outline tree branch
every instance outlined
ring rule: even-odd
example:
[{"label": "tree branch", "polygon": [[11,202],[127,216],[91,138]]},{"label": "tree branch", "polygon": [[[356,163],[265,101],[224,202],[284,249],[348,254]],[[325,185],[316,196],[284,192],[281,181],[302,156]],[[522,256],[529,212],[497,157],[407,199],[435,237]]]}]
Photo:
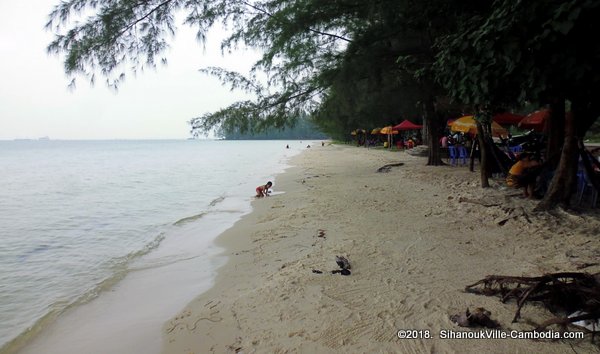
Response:
[{"label": "tree branch", "polygon": [[[309,27],[304,28],[309,31],[320,35],[327,36],[345,41],[350,43],[354,41],[347,38],[334,34],[324,32],[313,29]],[[256,6],[245,1],[241,1],[241,3],[258,11],[280,22],[285,22],[280,19],[276,17],[276,16],[265,10]]]},{"label": "tree branch", "polygon": [[[128,31],[140,22],[147,18],[155,12],[160,8],[164,6],[169,4],[173,0],[166,0],[155,7],[149,12],[143,16],[135,20],[134,21],[134,22],[130,24],[118,33],[116,34],[114,38],[117,38],[124,34],[124,33]],[[145,0],[141,3],[146,2]]]}]

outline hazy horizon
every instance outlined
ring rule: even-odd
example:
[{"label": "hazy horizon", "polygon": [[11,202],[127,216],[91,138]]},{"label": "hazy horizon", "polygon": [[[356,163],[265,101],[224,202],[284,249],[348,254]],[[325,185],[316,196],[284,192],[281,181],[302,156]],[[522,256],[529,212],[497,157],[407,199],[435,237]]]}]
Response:
[{"label": "hazy horizon", "polygon": [[136,76],[128,72],[127,80],[122,83],[116,93],[105,85],[102,78],[92,87],[83,76],[77,79],[77,86],[73,91],[68,88],[69,80],[63,72],[62,57],[46,54],[46,47],[53,38],[53,34],[43,29],[48,15],[59,0],[37,0],[33,2],[0,2],[0,54],[2,61],[0,68],[0,140],[35,139],[47,136],[53,140],[143,140],[186,139],[190,137],[188,121],[194,117],[220,109],[247,96],[222,86],[218,80],[197,71],[206,66],[220,66],[246,73],[257,54],[245,51],[237,55],[221,56],[219,46],[224,31],[217,29],[210,32],[205,48],[195,40],[195,30],[178,22],[178,31],[167,54],[168,65],[146,70]]}]

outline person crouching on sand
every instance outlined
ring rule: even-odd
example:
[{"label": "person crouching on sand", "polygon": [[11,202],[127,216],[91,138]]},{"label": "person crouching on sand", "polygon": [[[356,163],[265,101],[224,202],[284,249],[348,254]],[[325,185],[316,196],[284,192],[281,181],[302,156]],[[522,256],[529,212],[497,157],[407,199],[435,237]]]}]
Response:
[{"label": "person crouching on sand", "polygon": [[264,185],[258,186],[256,189],[256,193],[257,193],[256,197],[258,198],[265,197],[269,196],[270,191],[269,190],[270,187],[271,189],[272,183],[273,182],[269,181]]},{"label": "person crouching on sand", "polygon": [[530,198],[534,197],[533,191],[535,187],[536,179],[540,171],[541,164],[536,157],[528,153],[522,153],[519,158],[519,159],[511,168],[506,179],[506,182],[509,187],[518,188],[524,188],[524,196]]}]

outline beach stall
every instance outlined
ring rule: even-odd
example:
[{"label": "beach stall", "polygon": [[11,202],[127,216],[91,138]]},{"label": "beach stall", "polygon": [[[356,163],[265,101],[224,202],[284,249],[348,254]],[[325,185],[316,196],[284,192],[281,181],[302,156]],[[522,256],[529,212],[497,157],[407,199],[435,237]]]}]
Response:
[{"label": "beach stall", "polygon": [[400,123],[394,126],[393,127],[394,130],[403,131],[413,130],[417,130],[422,129],[422,127],[424,126],[415,124],[408,120],[405,120]]}]

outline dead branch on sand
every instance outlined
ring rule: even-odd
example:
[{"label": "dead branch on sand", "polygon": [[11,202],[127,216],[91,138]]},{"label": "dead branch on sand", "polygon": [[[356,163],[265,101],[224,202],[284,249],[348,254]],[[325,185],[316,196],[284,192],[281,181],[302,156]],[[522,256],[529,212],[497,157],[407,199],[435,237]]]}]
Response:
[{"label": "dead branch on sand", "polygon": [[393,164],[387,164],[377,169],[377,172],[380,173],[385,173],[390,172],[391,168],[404,165],[404,163],[397,163]]},{"label": "dead branch on sand", "polygon": [[[499,295],[503,303],[513,298],[517,300],[518,307],[512,322],[516,322],[520,317],[522,309],[526,302],[540,301],[553,313],[563,315],[546,321],[537,327],[539,331],[550,325],[557,324],[562,326],[582,320],[600,320],[600,273],[595,274],[572,272],[546,274],[538,277],[523,277],[491,275],[473,284],[466,286],[465,291],[471,293],[489,296]],[[569,318],[565,316],[579,310],[582,315]]]}]

